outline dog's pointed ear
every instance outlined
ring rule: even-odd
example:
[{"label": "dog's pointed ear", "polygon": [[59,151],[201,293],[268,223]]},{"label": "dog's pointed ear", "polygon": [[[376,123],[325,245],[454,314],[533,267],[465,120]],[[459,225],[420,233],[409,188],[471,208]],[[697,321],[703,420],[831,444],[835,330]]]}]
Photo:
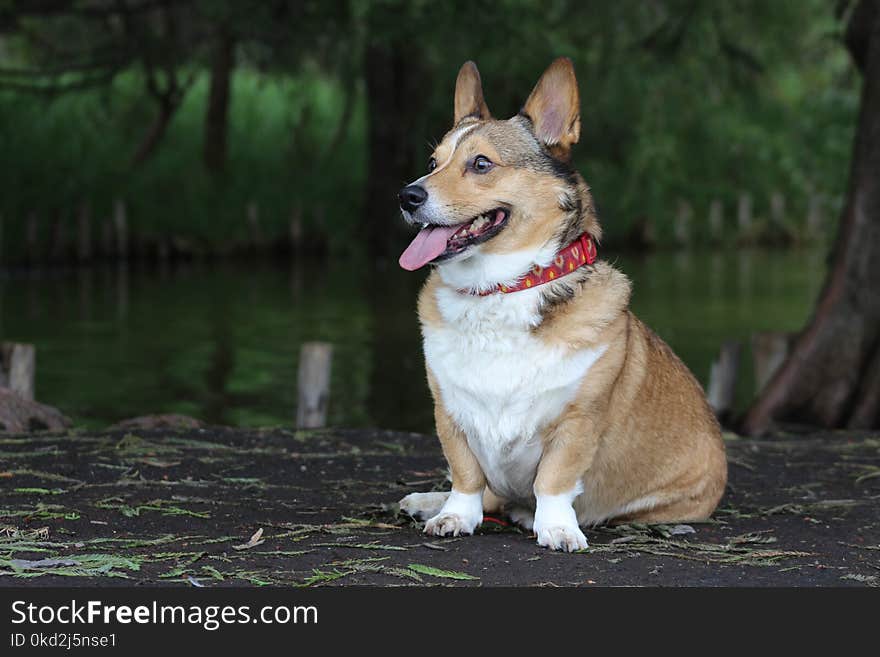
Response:
[{"label": "dog's pointed ear", "polygon": [[462,66],[457,76],[454,100],[454,124],[458,124],[462,119],[470,117],[481,119],[487,119],[491,116],[483,96],[480,74],[474,61],[467,61]]},{"label": "dog's pointed ear", "polygon": [[541,77],[526,102],[521,112],[532,121],[536,136],[557,156],[567,160],[572,145],[578,142],[580,135],[580,108],[578,87],[571,59],[560,57],[551,64]]}]

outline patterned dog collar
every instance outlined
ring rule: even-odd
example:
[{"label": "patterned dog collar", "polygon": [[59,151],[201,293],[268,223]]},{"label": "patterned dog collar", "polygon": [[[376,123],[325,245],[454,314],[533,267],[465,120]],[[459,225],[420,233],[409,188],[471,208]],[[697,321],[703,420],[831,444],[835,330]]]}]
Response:
[{"label": "patterned dog collar", "polygon": [[513,285],[501,285],[487,291],[473,292],[460,290],[464,293],[486,296],[497,293],[511,293],[535,287],[552,281],[571,272],[580,267],[593,264],[597,257],[597,247],[594,239],[585,232],[564,248],[557,252],[551,264],[545,267],[536,265]]}]

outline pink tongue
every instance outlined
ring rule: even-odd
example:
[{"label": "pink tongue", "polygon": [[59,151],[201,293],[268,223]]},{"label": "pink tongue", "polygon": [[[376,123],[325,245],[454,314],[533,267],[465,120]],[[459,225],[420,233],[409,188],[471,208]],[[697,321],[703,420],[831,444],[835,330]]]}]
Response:
[{"label": "pink tongue", "polygon": [[445,251],[448,240],[461,226],[438,226],[424,228],[419,232],[411,243],[401,255],[399,259],[400,266],[406,270],[413,271],[432,261]]}]

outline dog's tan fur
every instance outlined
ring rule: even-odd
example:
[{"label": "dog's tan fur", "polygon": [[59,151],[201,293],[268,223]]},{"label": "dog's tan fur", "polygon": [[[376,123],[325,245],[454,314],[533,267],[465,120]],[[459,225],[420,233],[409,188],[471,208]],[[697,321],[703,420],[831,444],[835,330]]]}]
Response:
[{"label": "dog's tan fur", "polygon": [[[607,264],[599,262],[576,298],[558,308],[533,332],[543,340],[575,349],[603,344],[612,345],[591,370],[576,399],[542,437],[545,447],[534,488],[551,495],[571,489],[578,479],[584,482],[585,492],[578,500],[594,505],[591,515],[618,522],[649,522],[695,521],[709,518],[725,489],[727,465],[719,428],[697,381],[671,349],[627,309],[631,285],[624,275]],[[463,434],[446,412],[437,384],[429,369],[429,384],[435,403],[435,423],[453,479],[453,487],[464,492],[482,492],[486,482]],[[432,273],[419,296],[419,318],[424,325],[439,325],[443,320],[437,307],[435,289],[442,284],[437,273]],[[638,499],[649,495],[660,496],[663,502],[648,510],[614,518],[611,514],[625,500]],[[483,503],[488,513],[503,507],[493,495]]]},{"label": "dog's tan fur", "polygon": [[[541,432],[542,451],[534,480],[534,495],[558,495],[582,485],[583,491],[572,503],[579,517],[590,522],[664,522],[704,520],[713,512],[725,488],[727,468],[719,427],[696,380],[669,347],[628,310],[631,286],[626,276],[602,260],[544,286],[541,321],[530,331],[541,343],[571,352],[602,346],[605,350],[582,381],[573,400]],[[523,164],[527,136],[515,121],[496,121],[489,116],[475,67],[469,63],[462,68],[455,93],[455,132],[474,124],[455,145],[448,134],[434,152],[439,171],[430,177],[430,190],[446,200],[449,214],[459,222],[497,205],[497,199],[512,199],[509,225],[480,247],[483,253],[507,253],[539,249],[550,242],[563,246],[573,233],[587,232],[597,239],[602,235],[588,187],[579,175],[552,175],[537,165]],[[559,59],[550,66],[523,107],[533,134],[553,158],[565,163],[580,135],[578,91],[570,61]],[[505,501],[493,493],[462,429],[448,412],[435,377],[428,366],[428,377],[435,404],[436,428],[451,471],[453,490],[467,493],[486,491],[482,501],[487,512],[503,509]],[[446,320],[438,305],[438,291],[446,285],[436,270],[429,277],[419,297],[419,318],[426,329],[442,327]],[[467,161],[479,152],[497,165],[490,174],[479,176],[465,174]]]}]

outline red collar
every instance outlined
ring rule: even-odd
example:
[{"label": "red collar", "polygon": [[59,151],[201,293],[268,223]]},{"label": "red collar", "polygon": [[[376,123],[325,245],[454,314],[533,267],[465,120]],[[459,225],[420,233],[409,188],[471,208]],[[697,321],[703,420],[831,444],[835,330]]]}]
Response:
[{"label": "red collar", "polygon": [[548,266],[543,268],[535,264],[530,271],[511,286],[501,285],[490,290],[474,293],[462,290],[462,292],[485,296],[499,292],[505,294],[519,291],[547,283],[567,274],[582,266],[593,264],[597,257],[597,248],[595,240],[589,235],[584,233],[568,245],[556,253],[552,263]]}]

